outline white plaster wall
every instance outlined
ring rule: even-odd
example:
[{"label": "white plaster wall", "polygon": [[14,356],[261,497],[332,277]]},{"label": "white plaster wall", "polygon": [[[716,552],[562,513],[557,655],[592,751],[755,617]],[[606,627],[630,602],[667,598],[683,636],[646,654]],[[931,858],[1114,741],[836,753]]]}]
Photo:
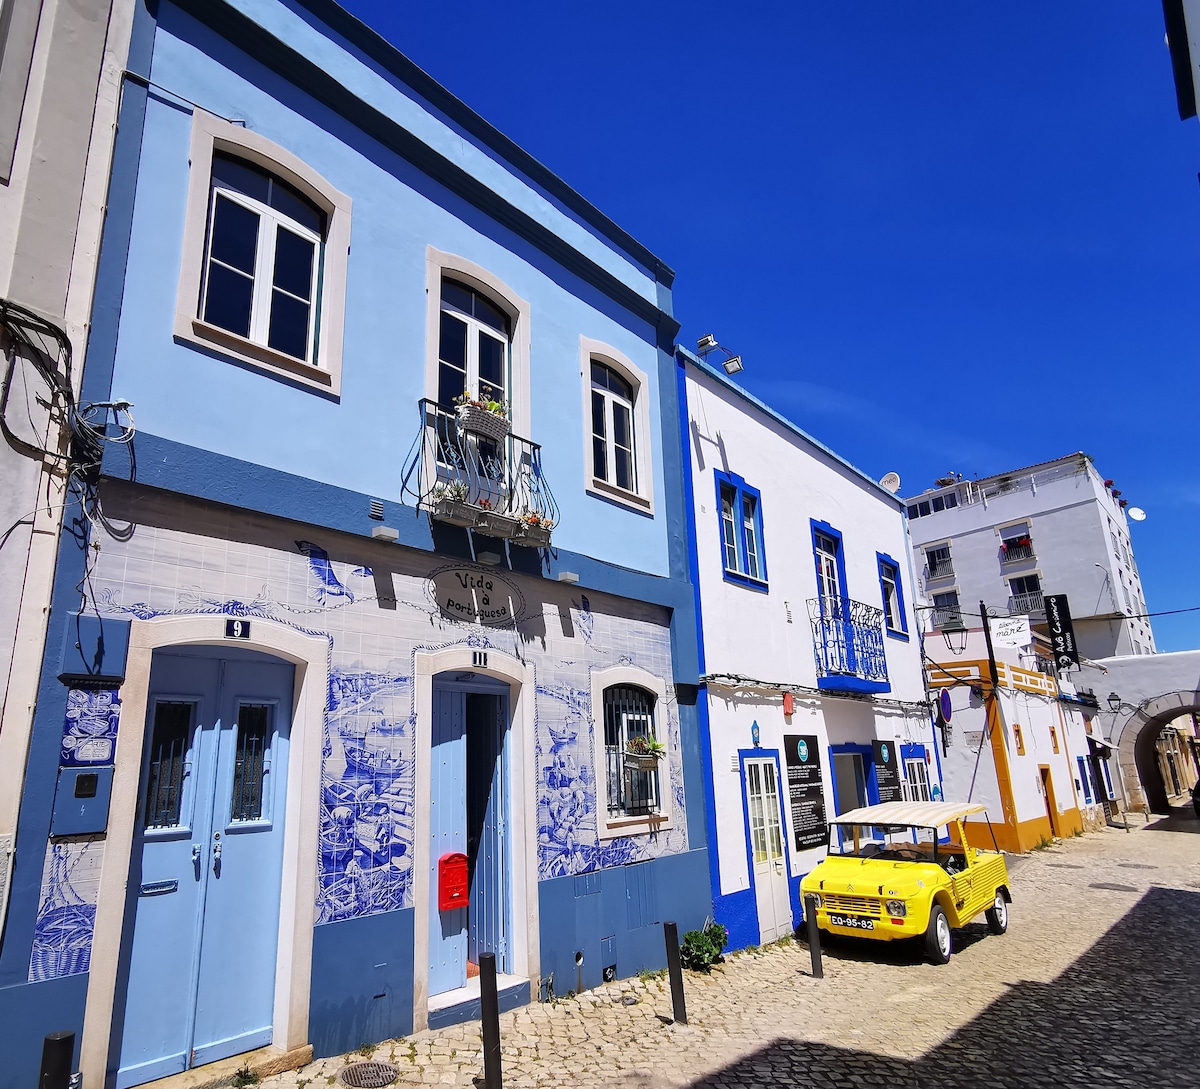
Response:
[{"label": "white plaster wall", "polygon": [[1003,822],[1004,814],[997,784],[994,758],[990,742],[986,741],[984,704],[963,688],[954,688],[952,694],[951,743],[941,757],[944,795],[948,801],[975,801],[987,806],[989,819]]},{"label": "white plaster wall", "polygon": [[[1130,587],[1133,612],[1139,614],[1134,593],[1143,595],[1136,564],[1114,554],[1108,522],[1133,549],[1126,516],[1091,465],[1085,471],[1039,484],[1035,491],[1026,480],[1016,490],[981,502],[965,503],[966,488],[959,487],[960,506],[911,520],[910,529],[918,574],[928,595],[957,588],[961,607],[976,613],[981,599],[990,607],[1008,610],[1008,576],[1038,572],[1044,594],[1066,593],[1074,619],[1116,615],[1116,622],[1098,621],[1076,627],[1081,650],[1088,658],[1133,651],[1133,638],[1146,647],[1154,646],[1149,621],[1121,621],[1125,613],[1123,586]],[[1022,520],[1028,523],[1036,557],[1033,561],[1000,566],[1000,530]],[[929,581],[924,547],[951,541],[954,576]]]},{"label": "white plaster wall", "polygon": [[[891,691],[880,698],[923,700],[924,690],[907,560],[905,521],[900,507],[852,470],[709,375],[690,365],[687,369],[687,393],[699,569],[707,673],[734,673],[762,680],[815,687],[817,680],[807,602],[817,594],[810,519],[827,522],[843,534],[848,596],[878,608],[882,605],[876,553],[889,554],[900,566],[910,640],[885,637]],[[768,591],[760,592],[724,580],[714,473],[716,469],[739,475],[760,492]]]}]

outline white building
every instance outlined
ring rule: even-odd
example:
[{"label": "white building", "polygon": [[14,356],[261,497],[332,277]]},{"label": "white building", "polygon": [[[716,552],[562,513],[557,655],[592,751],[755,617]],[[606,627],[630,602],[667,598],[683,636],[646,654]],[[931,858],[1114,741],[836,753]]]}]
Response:
[{"label": "white building", "polygon": [[1120,490],[1098,473],[1087,454],[1077,454],[973,481],[942,477],[936,487],[906,501],[916,567],[923,591],[933,607],[931,625],[935,628],[959,618],[963,612],[975,614],[982,599],[992,613],[1028,614],[1035,625],[1045,620],[1043,594],[1067,595],[1079,652],[1088,658],[1155,653],[1155,644]]},{"label": "white building", "polygon": [[923,683],[902,501],[689,352],[680,350],[690,488],[690,538],[702,627],[699,707],[708,799],[709,847],[715,918],[729,928],[731,948],[773,940],[790,932],[800,918],[799,881],[825,854],[828,815],[880,800],[941,797],[940,770]]}]

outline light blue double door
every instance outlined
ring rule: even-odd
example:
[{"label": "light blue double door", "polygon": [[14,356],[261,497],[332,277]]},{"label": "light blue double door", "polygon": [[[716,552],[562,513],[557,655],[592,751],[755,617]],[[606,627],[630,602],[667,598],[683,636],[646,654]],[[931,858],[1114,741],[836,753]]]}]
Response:
[{"label": "light blue double door", "polygon": [[[429,993],[432,997],[464,986],[477,973],[480,953],[495,953],[498,973],[511,972],[511,952],[509,948],[509,889],[508,686],[491,687],[486,678],[476,677],[473,682],[435,683],[431,732],[431,826],[430,858]],[[440,859],[457,852],[467,855],[469,906],[439,911]]]},{"label": "light blue double door", "polygon": [[116,1087],[122,1089],[259,1047],[271,1042],[281,886],[284,811],[294,670],[290,664],[252,652],[198,648],[154,654],[148,699],[147,740],[140,791],[126,917],[133,920],[122,949],[126,999],[116,1025],[121,1041]]}]

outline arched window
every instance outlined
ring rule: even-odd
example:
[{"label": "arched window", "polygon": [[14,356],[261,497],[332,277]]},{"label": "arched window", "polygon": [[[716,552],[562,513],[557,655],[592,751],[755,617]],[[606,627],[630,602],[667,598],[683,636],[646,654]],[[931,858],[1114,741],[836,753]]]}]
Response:
[{"label": "arched window", "polygon": [[441,284],[441,304],[438,359],[438,403],[450,411],[464,395],[473,400],[496,401],[509,406],[512,390],[510,357],[511,320],[507,314],[482,294],[466,284],[444,277]]},{"label": "arched window", "polygon": [[604,743],[607,777],[607,804],[609,817],[646,816],[659,810],[659,774],[656,757],[646,754],[646,741],[657,741],[654,715],[656,699],[654,694],[638,686],[621,683],[604,689]]},{"label": "arched window", "polygon": [[580,336],[580,370],[583,399],[583,426],[585,489],[608,502],[649,514],[653,513],[653,482],[655,475],[652,453],[652,439],[656,432],[651,424],[651,386],[647,374],[626,355],[613,346]]},{"label": "arched window", "polygon": [[637,494],[637,473],[635,453],[634,410],[635,391],[632,385],[612,367],[593,359],[591,363],[591,383],[592,465],[595,478],[628,492]]}]

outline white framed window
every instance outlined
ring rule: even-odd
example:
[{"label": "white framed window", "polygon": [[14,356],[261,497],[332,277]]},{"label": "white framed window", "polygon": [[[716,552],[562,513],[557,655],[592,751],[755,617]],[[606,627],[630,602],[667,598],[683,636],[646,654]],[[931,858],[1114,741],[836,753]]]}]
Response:
[{"label": "white framed window", "polygon": [[[674,766],[678,754],[673,751],[673,721],[666,698],[666,685],[662,679],[634,667],[620,666],[591,672],[593,756],[596,770],[598,829],[601,840],[658,831],[672,826]],[[637,767],[637,760],[627,759],[634,738],[652,738],[668,749],[652,768]]]},{"label": "white framed window", "polygon": [[905,768],[904,795],[907,801],[930,801],[930,792],[926,765],[923,759],[915,758],[905,760]]},{"label": "white framed window", "polygon": [[449,410],[455,397],[467,392],[473,399],[490,390],[494,400],[506,403],[513,434],[536,441],[531,428],[529,386],[530,333],[531,317],[530,304],[490,271],[465,257],[426,247],[426,365],[425,396]]},{"label": "white framed window", "polygon": [[443,277],[440,292],[440,313],[438,347],[438,404],[452,411],[457,401],[464,396],[509,404],[511,387],[511,317],[486,295],[467,284],[448,277]]},{"label": "white framed window", "polygon": [[926,547],[926,558],[929,580],[938,579],[954,576],[954,570],[950,543]]},{"label": "white framed window", "polygon": [[212,190],[200,312],[204,322],[305,363],[312,363],[316,354],[317,297],[325,218],[319,208],[292,187],[253,164],[224,154],[214,154],[212,162]]},{"label": "white framed window", "polygon": [[256,133],[196,109],[193,116],[187,206],[174,330],[177,341],[192,343],[296,383],[337,397],[340,393],[346,279],[350,237],[351,201],[299,158]]},{"label": "white framed window", "polygon": [[611,346],[585,337],[580,337],[580,363],[583,393],[585,489],[592,494],[645,513],[653,513],[653,465],[650,446],[651,431],[648,378],[626,355]]}]

